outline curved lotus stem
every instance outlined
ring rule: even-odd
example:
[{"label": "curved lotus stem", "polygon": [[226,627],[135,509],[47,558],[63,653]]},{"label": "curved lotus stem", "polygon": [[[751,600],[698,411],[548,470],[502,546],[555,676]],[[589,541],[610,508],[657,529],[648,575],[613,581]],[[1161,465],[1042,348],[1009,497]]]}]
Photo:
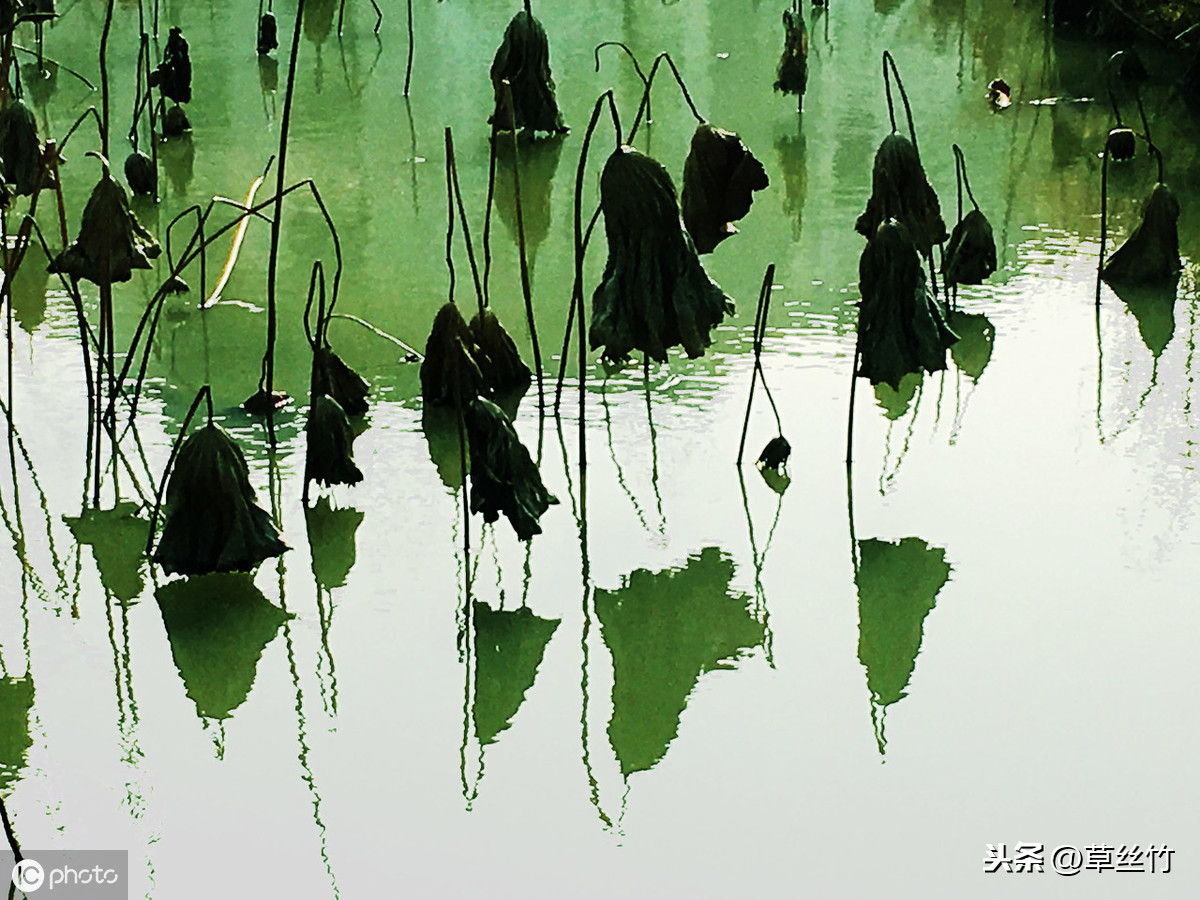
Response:
[{"label": "curved lotus stem", "polygon": [[979,206],[971,190],[967,174],[965,159],[962,149],[956,144],[952,144],[952,150],[955,156],[956,168],[956,179],[958,191],[957,200],[957,215],[960,222],[962,218],[962,193],[964,188],[975,210],[979,210]]},{"label": "curved lotus stem", "polygon": [[[600,73],[600,49],[607,46],[614,46],[623,50],[630,60],[637,76],[643,85],[643,97],[648,95],[650,84],[639,63],[632,51],[625,43],[618,41],[605,41],[596,45],[594,49],[595,72]],[[646,105],[646,112],[647,122],[651,121],[651,115],[649,101],[647,98]]]},{"label": "curved lotus stem", "polygon": [[[323,267],[320,260],[315,260],[312,267],[306,303],[303,317],[303,321],[306,337],[314,353],[325,343],[325,330],[327,323],[325,304],[325,281]],[[315,329],[310,328],[309,318],[312,308],[314,296],[318,297],[318,314]]]},{"label": "curved lotus stem", "polygon": [[642,100],[629,135],[627,143],[631,144],[641,122],[643,109],[646,111],[647,121],[649,117],[650,92],[654,78],[662,61],[666,61],[682,93],[684,99],[698,123],[702,124],[707,121],[698,111],[684,82],[675,64],[667,51],[663,51],[655,59],[647,78]]},{"label": "curved lotus stem", "polygon": [[911,108],[896,63],[890,52],[886,50],[882,54],[883,62],[883,72],[889,115],[892,131],[898,132],[889,77],[889,66],[900,94],[905,109],[911,140],[915,150],[917,146],[917,141]]}]

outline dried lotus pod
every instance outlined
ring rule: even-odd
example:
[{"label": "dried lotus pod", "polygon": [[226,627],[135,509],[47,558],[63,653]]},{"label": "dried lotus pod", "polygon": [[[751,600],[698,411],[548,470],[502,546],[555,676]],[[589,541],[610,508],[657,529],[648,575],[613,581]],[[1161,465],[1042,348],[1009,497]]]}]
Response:
[{"label": "dried lotus pod", "polygon": [[51,262],[50,270],[89,280],[98,285],[129,281],[133,269],[150,269],[150,260],[160,254],[159,244],[139,223],[130,209],[124,189],[105,171],[92,193],[84,209],[78,238]]},{"label": "dried lotus pod", "polygon": [[1181,268],[1177,224],[1180,212],[1179,202],[1168,186],[1160,182],[1155,185],[1143,209],[1141,222],[1125,242],[1108,259],[1101,267],[1101,275],[1106,282],[1140,284],[1166,281],[1176,276]]},{"label": "dried lotus pod", "polygon": [[600,190],[608,248],[608,258],[603,276],[593,295],[593,314],[588,336],[592,349],[603,346],[606,359],[624,359],[635,349],[656,360],[665,361],[667,348],[680,345],[691,358],[700,356],[711,342],[710,331],[734,310],[731,300],[704,270],[690,236],[683,230],[674,186],[664,166],[633,148],[622,147],[611,154],[602,172]]},{"label": "dried lotus pod", "polygon": [[305,466],[305,491],[310,480],[326,485],[342,484],[353,485],[363,480],[363,474],[354,462],[352,449],[354,434],[346,414],[337,401],[324,394],[316,394],[312,402],[306,427],[307,447]]},{"label": "dried lotus pod", "polygon": [[217,425],[210,423],[190,435],[180,447],[166,491],[163,533],[152,558],[168,572],[187,575],[251,570],[267,558],[278,556],[288,549],[270,515],[257,505],[244,457],[232,438]]},{"label": "dried lotus pod", "polygon": [[862,236],[872,239],[881,225],[890,219],[895,219],[905,226],[916,249],[923,255],[929,254],[933,245],[943,243],[948,237],[937,197],[929,184],[915,148],[909,139],[896,132],[885,137],[874,158],[872,178],[872,193],[865,210],[856,221],[855,228]]},{"label": "dried lotus pod", "polygon": [[684,168],[681,202],[683,222],[699,253],[710,253],[719,242],[738,231],[733,222],[742,219],[748,212],[753,201],[752,192],[767,188],[769,181],[763,165],[746,147],[737,134],[702,123],[694,132]]},{"label": "dried lotus pod", "polygon": [[906,228],[893,219],[881,225],[860,258],[860,284],[861,300],[858,323],[860,362],[857,374],[868,378],[874,386],[883,381],[898,390],[901,378],[906,374],[923,370],[931,372],[946,369],[946,351],[958,338],[944,321],[936,303],[927,292],[925,277],[920,258]]},{"label": "dried lotus pod", "polygon": [[425,349],[425,357],[419,370],[424,401],[453,407],[466,404],[486,389],[486,383],[474,355],[473,338],[456,305],[449,301],[437,312]]},{"label": "dried lotus pod", "polygon": [[[556,101],[555,88],[550,69],[550,52],[548,38],[544,28],[538,19],[521,10],[513,18],[507,27],[490,69],[490,76],[494,91],[495,103],[493,115],[489,120],[499,131],[523,130],[560,134],[568,131]],[[511,106],[507,97],[511,92]]]},{"label": "dried lotus pod", "polygon": [[502,512],[509,520],[519,539],[527,540],[542,531],[539,521],[541,515],[558,500],[546,490],[536,466],[505,413],[489,400],[478,398],[467,405],[465,419],[470,450],[470,510],[483,513],[485,522],[494,522]]}]

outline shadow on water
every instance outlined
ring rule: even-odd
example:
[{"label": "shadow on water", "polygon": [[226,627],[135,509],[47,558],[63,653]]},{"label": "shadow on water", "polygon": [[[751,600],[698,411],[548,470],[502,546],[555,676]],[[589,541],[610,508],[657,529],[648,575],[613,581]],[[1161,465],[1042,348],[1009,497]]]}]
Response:
[{"label": "shadow on water", "polygon": [[493,609],[486,603],[473,601],[474,653],[474,696],[471,706],[475,735],[481,747],[495,742],[500,734],[509,727],[533,684],[547,646],[561,620],[538,617],[526,606],[510,611]]},{"label": "shadow on water", "polygon": [[91,546],[102,586],[122,604],[132,603],[140,596],[145,587],[144,574],[145,553],[149,524],[147,519],[138,515],[142,507],[136,502],[124,501],[109,509],[85,508],[78,517],[63,517],[76,541]]},{"label": "shadow on water", "polygon": [[[520,162],[520,180],[521,210],[525,237],[528,249],[531,276],[538,249],[551,232],[553,180],[558,167],[564,141],[561,135],[544,140],[521,140],[517,149]],[[515,187],[512,170],[514,153],[511,140],[500,138],[496,142],[496,156],[497,168],[494,200],[499,217],[503,222],[514,244],[518,242],[518,228]]]},{"label": "shadow on water", "polygon": [[312,507],[305,507],[306,530],[310,549],[311,566],[315,582],[322,657],[318,658],[317,672],[322,698],[330,715],[337,714],[337,687],[335,666],[330,641],[334,605],[332,591],[345,586],[350,572],[356,561],[356,534],[365,517],[364,513],[351,507],[334,508],[328,496],[321,496]]},{"label": "shadow on water", "polygon": [[254,682],[257,664],[264,650],[290,616],[267,600],[247,573],[206,575],[174,580],[158,588],[156,595],[176,666],[200,718],[220,721],[226,719],[246,700]]},{"label": "shadow on water", "polygon": [[0,677],[0,793],[6,794],[14,783],[19,779],[26,764],[27,752],[32,744],[30,729],[30,717],[34,700],[34,687],[32,676],[28,673],[19,677]]},{"label": "shadow on water", "polygon": [[731,669],[755,647],[765,646],[766,626],[753,614],[753,598],[732,592],[733,560],[716,547],[708,547],[689,558],[682,568],[653,572],[638,569],[625,578],[623,586],[615,590],[596,589],[594,605],[603,640],[611,654],[613,666],[612,714],[607,731],[623,777],[653,768],[663,758],[678,732],[680,717],[701,675],[717,669]]},{"label": "shadow on water", "polygon": [[871,538],[858,541],[855,580],[858,593],[859,621],[858,657],[866,672],[871,701],[871,718],[880,755],[886,752],[885,719],[887,708],[906,696],[922,641],[924,620],[936,604],[936,596],[949,579],[951,570],[943,549],[930,546],[920,538],[908,537],[896,542]]}]

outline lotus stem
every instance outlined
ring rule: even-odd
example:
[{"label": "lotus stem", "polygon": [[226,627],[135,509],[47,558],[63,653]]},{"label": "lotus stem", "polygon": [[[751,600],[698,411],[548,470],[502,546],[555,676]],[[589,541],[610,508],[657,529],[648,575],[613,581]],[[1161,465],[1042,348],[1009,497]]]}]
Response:
[{"label": "lotus stem", "polygon": [[[889,66],[902,100],[906,114],[911,139],[915,152],[917,148],[917,141],[911,107],[896,64],[894,59],[889,51],[885,50],[883,54],[883,72],[889,115],[892,131],[897,132],[896,120],[889,78]],[[917,154],[919,160],[919,150]]]},{"label": "lotus stem", "polygon": [[[231,275],[238,258],[239,253],[249,222],[249,216],[244,216],[240,221],[234,233],[227,259],[218,281],[211,294],[206,299],[202,301],[201,308],[209,308],[217,303],[221,299],[221,294]],[[265,172],[253,181],[248,191],[243,205],[248,208],[252,205],[257,191],[262,184],[266,174]],[[204,266],[205,254],[201,254],[201,296],[205,297],[204,282]],[[202,221],[201,223],[200,239],[203,243]]]},{"label": "lotus stem", "polygon": [[[852,465],[853,431],[856,387],[861,349],[861,330],[856,325],[856,340],[852,368],[848,407],[846,464],[848,468]],[[858,312],[861,324],[861,307]]]},{"label": "lotus stem", "polygon": [[3,797],[0,797],[0,817],[8,844],[13,854],[14,860],[17,863],[22,862],[24,858],[21,851],[20,846],[12,827]]},{"label": "lotus stem", "polygon": [[490,241],[492,208],[494,203],[497,157],[496,145],[498,134],[497,126],[493,122],[489,143],[489,169],[483,232],[483,253],[484,257],[483,286],[484,306],[490,306],[490,292],[491,248]]},{"label": "lotus stem", "polygon": [[604,41],[594,47],[595,72],[600,73],[600,49],[607,46],[614,46],[623,50],[630,60],[639,79],[643,86],[643,95],[646,99],[646,120],[649,124],[652,120],[649,96],[650,83],[633,52],[625,43],[618,41]]},{"label": "lotus stem", "polygon": [[[405,77],[403,96],[407,98],[410,94],[411,77],[412,73],[414,53],[414,38],[413,5],[412,0],[407,0],[407,18],[408,46]],[[378,21],[376,27],[376,33],[378,33]]]},{"label": "lotus stem", "polygon": [[400,339],[380,329],[364,319],[353,315],[328,313],[327,319],[337,318],[354,322],[366,328],[378,336],[387,340],[398,346],[411,356],[423,362],[424,355]]},{"label": "lotus stem", "polygon": [[90,90],[95,91],[96,87],[93,83],[77,71],[55,60],[46,58],[38,51],[14,44],[13,49],[30,55],[38,59],[43,69],[46,61],[56,64],[59,70],[64,71],[73,76],[84,84]]},{"label": "lotus stem", "polygon": [[483,312],[485,300],[469,229],[469,225],[462,198],[458,176],[451,129],[448,126],[445,130],[445,137],[448,181],[448,190],[452,189],[451,217],[454,213],[454,206],[456,205],[459,218],[462,226],[468,259],[474,282],[480,314]]},{"label": "lotus stem", "polygon": [[682,93],[684,99],[698,123],[703,124],[706,120],[698,111],[682,78],[676,66],[668,52],[663,51],[656,57],[646,81],[643,97],[628,138],[628,143],[632,144],[635,135],[642,119],[642,111],[646,111],[647,121],[649,117],[650,92],[654,78],[662,61],[666,61]]},{"label": "lotus stem", "polygon": [[1101,213],[1100,218],[1100,242],[1095,299],[1095,304],[1098,312],[1100,306],[1102,275],[1105,259],[1107,224],[1107,190],[1108,180],[1107,175],[1109,155],[1107,144],[1102,153]]},{"label": "lotus stem", "polygon": [[101,145],[103,156],[109,158],[110,104],[110,93],[107,63],[107,52],[108,40],[111,29],[115,0],[108,0],[100,41],[99,54],[99,66],[101,79],[102,109]]},{"label": "lotus stem", "polygon": [[[761,371],[760,359],[762,343],[760,334],[765,331],[766,310],[776,265],[773,263],[768,265],[757,302],[752,341],[754,356],[751,382],[736,463],[739,468],[742,464],[756,382]],[[780,433],[782,433],[782,426],[776,409],[775,413]],[[774,403],[772,399],[771,404],[774,410]],[[766,384],[764,377],[764,389]]]}]

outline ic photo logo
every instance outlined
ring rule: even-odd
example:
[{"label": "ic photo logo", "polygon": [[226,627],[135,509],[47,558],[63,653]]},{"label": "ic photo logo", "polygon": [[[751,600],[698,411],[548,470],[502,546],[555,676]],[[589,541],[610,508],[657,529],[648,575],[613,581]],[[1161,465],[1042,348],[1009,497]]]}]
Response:
[{"label": "ic photo logo", "polygon": [[36,860],[26,859],[15,865],[12,871],[12,883],[19,889],[27,893],[35,892],[41,887],[45,879],[45,874],[42,866]]}]

